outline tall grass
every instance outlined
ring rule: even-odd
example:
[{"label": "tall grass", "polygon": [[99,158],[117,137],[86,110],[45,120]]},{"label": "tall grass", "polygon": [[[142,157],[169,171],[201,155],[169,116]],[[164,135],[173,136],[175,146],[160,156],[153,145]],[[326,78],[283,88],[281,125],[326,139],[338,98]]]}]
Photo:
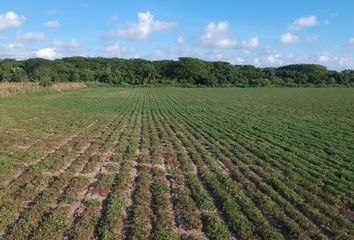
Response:
[{"label": "tall grass", "polygon": [[56,83],[50,86],[42,86],[41,87],[39,83],[27,82],[13,83],[7,82],[2,82],[4,83],[0,83],[0,97],[5,97],[17,95],[21,95],[33,93],[50,92],[58,92],[69,89],[76,89],[85,88],[87,84],[83,83]]}]

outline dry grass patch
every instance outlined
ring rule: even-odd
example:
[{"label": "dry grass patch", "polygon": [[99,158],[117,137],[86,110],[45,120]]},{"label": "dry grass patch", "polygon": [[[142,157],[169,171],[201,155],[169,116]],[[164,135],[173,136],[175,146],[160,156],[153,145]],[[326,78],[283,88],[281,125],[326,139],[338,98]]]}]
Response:
[{"label": "dry grass patch", "polygon": [[83,83],[56,83],[50,86],[45,86],[47,87],[41,86],[37,81],[36,83],[32,82],[21,82],[17,83],[3,82],[4,83],[0,83],[0,97],[5,97],[18,95],[22,95],[31,93],[50,92],[58,92],[69,89],[78,89],[85,88],[87,84]]}]

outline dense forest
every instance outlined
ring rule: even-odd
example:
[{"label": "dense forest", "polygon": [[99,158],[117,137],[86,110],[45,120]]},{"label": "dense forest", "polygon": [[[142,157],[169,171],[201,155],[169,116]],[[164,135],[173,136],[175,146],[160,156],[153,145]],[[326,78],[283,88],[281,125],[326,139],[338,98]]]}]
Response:
[{"label": "dense forest", "polygon": [[55,60],[47,60],[38,58],[19,61],[7,59],[0,61],[0,82],[39,82],[44,85],[49,85],[56,82],[98,82],[113,85],[123,86],[134,85],[168,85],[188,87],[189,86],[235,86],[239,87],[276,86],[288,86],[292,87],[301,86],[331,86],[335,85],[348,86],[354,86],[354,70],[344,70],[340,72],[328,70],[325,66],[310,64],[301,64],[291,65],[275,68],[259,68],[248,65],[235,65],[225,62],[210,62],[194,58],[182,57],[177,61],[169,60],[151,61],[139,59],[99,58],[71,57]]}]

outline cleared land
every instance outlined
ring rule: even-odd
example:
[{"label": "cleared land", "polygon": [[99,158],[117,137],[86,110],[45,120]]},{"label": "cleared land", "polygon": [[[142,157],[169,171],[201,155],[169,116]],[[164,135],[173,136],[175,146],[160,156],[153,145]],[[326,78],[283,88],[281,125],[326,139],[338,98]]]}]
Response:
[{"label": "cleared land", "polygon": [[180,89],[176,88],[144,89],[91,88],[37,96],[17,96],[0,99],[0,239],[208,239],[354,239],[354,89]]}]

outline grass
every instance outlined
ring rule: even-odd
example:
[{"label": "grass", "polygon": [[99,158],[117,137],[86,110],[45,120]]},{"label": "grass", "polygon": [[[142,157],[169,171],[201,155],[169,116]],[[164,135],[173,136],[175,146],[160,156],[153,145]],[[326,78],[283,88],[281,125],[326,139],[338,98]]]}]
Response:
[{"label": "grass", "polygon": [[55,94],[24,94],[0,98],[0,217],[0,239],[50,239],[67,237],[71,239],[262,239],[352,239],[354,235],[354,162],[354,90],[349,88],[305,89],[236,89],[122,88],[110,88],[58,89]]},{"label": "grass", "polygon": [[38,83],[26,82],[17,82],[19,83],[13,82],[3,82],[1,83],[0,84],[0,97],[6,97],[18,95],[38,94],[41,93],[50,93],[59,92],[70,89],[76,89],[85,88],[87,84],[83,83],[77,83],[73,82],[67,83],[56,83],[50,86],[42,86]]}]

